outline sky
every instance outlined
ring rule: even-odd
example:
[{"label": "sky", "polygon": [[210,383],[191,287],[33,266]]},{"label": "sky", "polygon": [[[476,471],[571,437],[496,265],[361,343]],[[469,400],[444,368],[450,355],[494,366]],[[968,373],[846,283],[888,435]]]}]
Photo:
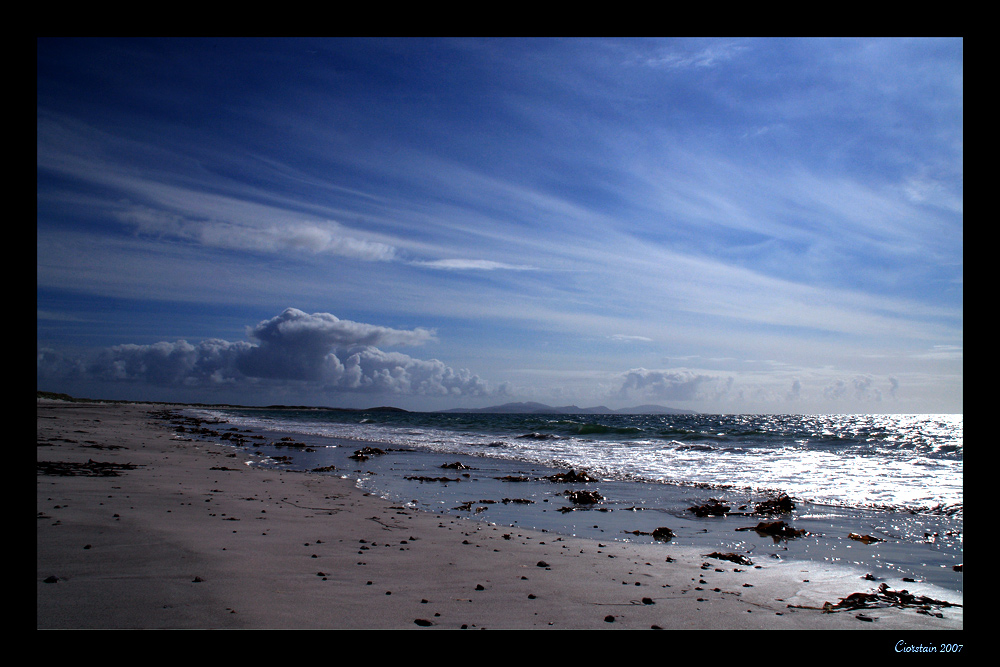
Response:
[{"label": "sky", "polygon": [[959,413],[963,411],[963,48],[962,39],[582,39],[361,39],[80,39],[37,40],[37,389],[93,398],[257,405],[394,406],[412,410],[482,407],[517,401],[618,408],[655,404],[710,413]]}]

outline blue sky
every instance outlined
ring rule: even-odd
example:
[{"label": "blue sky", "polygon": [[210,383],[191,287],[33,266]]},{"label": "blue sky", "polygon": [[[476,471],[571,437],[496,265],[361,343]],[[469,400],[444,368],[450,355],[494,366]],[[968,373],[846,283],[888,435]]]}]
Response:
[{"label": "blue sky", "polygon": [[955,39],[40,39],[37,44],[37,388],[107,398],[360,407],[388,404],[418,411],[519,401],[619,407],[653,403],[708,412],[962,412],[963,390],[963,41]]}]

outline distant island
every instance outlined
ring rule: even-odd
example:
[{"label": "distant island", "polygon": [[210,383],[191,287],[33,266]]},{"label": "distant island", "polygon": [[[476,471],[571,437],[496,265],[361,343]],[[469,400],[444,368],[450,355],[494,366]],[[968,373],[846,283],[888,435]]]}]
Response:
[{"label": "distant island", "polygon": [[614,409],[604,406],[582,408],[574,405],[555,407],[535,402],[513,402],[501,405],[477,409],[461,408],[439,411],[447,413],[495,413],[518,414],[689,414],[693,415],[698,413],[694,411],[674,408],[657,405],[645,405],[628,408]]}]

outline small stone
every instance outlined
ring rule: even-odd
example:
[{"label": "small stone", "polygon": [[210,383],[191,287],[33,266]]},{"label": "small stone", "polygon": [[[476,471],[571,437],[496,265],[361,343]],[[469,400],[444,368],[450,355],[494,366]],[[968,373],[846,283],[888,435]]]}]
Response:
[{"label": "small stone", "polygon": [[604,618],[605,622],[612,623],[615,621],[615,617],[612,615],[608,615]]},{"label": "small stone", "polygon": [[666,527],[660,527],[655,529],[652,533],[653,538],[658,541],[669,541],[675,536],[674,532],[670,529]]}]

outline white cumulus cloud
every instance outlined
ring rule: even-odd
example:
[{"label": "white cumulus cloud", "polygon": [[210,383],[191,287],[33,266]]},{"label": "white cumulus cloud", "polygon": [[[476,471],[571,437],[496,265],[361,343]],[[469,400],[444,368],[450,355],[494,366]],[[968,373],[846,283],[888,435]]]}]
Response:
[{"label": "white cumulus cloud", "polygon": [[490,394],[491,388],[485,380],[465,369],[455,369],[436,359],[423,360],[398,352],[382,350],[379,346],[394,347],[419,345],[435,340],[434,332],[424,328],[398,329],[340,319],[329,313],[308,313],[290,307],[279,315],[248,328],[248,341],[209,339],[194,344],[183,340],[142,345],[125,344],[103,349],[87,363],[68,358],[51,349],[38,350],[37,371],[40,378],[93,379],[115,382],[147,383],[158,386],[227,387],[265,383],[307,385],[325,393],[343,391],[403,395],[474,396]]}]

